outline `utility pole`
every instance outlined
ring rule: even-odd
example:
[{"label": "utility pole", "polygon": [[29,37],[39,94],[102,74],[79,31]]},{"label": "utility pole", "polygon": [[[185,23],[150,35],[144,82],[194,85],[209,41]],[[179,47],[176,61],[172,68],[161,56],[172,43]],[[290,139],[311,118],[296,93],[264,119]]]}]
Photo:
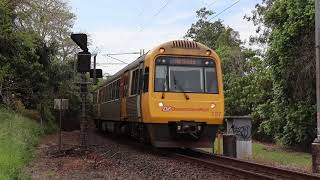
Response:
[{"label": "utility pole", "polygon": [[316,62],[316,89],[317,109],[317,136],[313,143],[312,144],[312,169],[314,173],[319,173],[320,171],[320,0],[315,0],[315,42]]}]

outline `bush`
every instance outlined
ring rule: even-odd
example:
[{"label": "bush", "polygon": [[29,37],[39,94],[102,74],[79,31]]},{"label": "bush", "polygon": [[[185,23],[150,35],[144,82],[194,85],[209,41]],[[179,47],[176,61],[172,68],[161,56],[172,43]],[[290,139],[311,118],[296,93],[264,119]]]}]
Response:
[{"label": "bush", "polygon": [[23,174],[21,171],[25,165],[32,157],[34,146],[38,143],[39,138],[45,133],[35,121],[25,117],[12,111],[0,107],[0,179],[14,179],[23,176]]}]

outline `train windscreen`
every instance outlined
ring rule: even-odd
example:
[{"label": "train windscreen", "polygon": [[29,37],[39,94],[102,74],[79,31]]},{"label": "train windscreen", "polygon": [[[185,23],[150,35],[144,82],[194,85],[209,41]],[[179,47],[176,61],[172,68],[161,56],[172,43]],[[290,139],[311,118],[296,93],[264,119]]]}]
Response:
[{"label": "train windscreen", "polygon": [[218,86],[216,68],[214,61],[211,59],[203,58],[181,57],[160,57],[156,60],[155,75],[155,92],[183,92],[206,93],[218,93]]}]

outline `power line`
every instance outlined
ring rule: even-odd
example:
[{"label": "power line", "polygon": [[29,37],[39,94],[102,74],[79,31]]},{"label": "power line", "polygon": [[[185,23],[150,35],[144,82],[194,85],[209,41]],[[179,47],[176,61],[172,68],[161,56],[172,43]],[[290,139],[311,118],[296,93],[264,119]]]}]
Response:
[{"label": "power line", "polygon": [[153,18],[160,14],[163,9],[167,7],[167,5],[173,0],[167,0],[165,4],[151,17]]},{"label": "power line", "polygon": [[110,56],[119,55],[123,55],[136,54],[140,54],[140,52],[126,52],[122,53],[114,53],[104,54],[102,55]]},{"label": "power line", "polygon": [[101,66],[112,65],[123,65],[126,63],[97,63],[97,65]]},{"label": "power line", "polygon": [[241,1],[239,0],[238,0],[232,4],[218,13],[218,14],[212,17],[207,21],[209,21],[218,16],[221,14],[235,5]]},{"label": "power line", "polygon": [[212,2],[205,7],[208,8],[217,2],[219,0],[216,0]]},{"label": "power line", "polygon": [[113,57],[109,55],[106,55],[106,56],[118,61],[124,63],[124,64],[128,64],[128,63],[124,61],[117,58]]},{"label": "power line", "polygon": [[[152,19],[160,14],[162,10],[168,6],[168,4],[173,0],[167,0],[164,5],[160,8],[158,10],[154,15],[152,15],[150,19]],[[140,28],[139,32],[143,31],[145,26],[147,25],[145,23],[142,27],[141,25],[141,30]],[[147,22],[149,22],[148,20]]]}]

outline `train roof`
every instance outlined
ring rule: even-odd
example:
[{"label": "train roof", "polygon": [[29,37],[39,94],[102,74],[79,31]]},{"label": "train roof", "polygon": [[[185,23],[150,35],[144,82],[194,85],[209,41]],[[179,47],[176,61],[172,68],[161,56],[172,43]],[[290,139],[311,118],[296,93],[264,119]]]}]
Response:
[{"label": "train roof", "polygon": [[103,86],[110,82],[111,81],[115,80],[116,79],[122,74],[127,71],[137,66],[142,62],[144,61],[145,57],[147,54],[147,53],[139,57],[134,61],[132,62],[122,69],[118,71],[118,72],[111,76],[102,83],[99,87]]},{"label": "train roof", "polygon": [[145,54],[141,56],[131,63],[110,77],[102,83],[99,87],[103,86],[112,81],[116,79],[122,74],[127,71],[137,66],[142,62],[143,62],[145,58],[148,53],[153,53],[153,52],[158,50],[161,47],[166,49],[169,48],[174,48],[193,49],[197,49],[202,50],[204,51],[209,49],[210,48],[198,42],[185,40],[175,40],[171,41],[165,42],[155,47],[151,50],[149,51]]}]

